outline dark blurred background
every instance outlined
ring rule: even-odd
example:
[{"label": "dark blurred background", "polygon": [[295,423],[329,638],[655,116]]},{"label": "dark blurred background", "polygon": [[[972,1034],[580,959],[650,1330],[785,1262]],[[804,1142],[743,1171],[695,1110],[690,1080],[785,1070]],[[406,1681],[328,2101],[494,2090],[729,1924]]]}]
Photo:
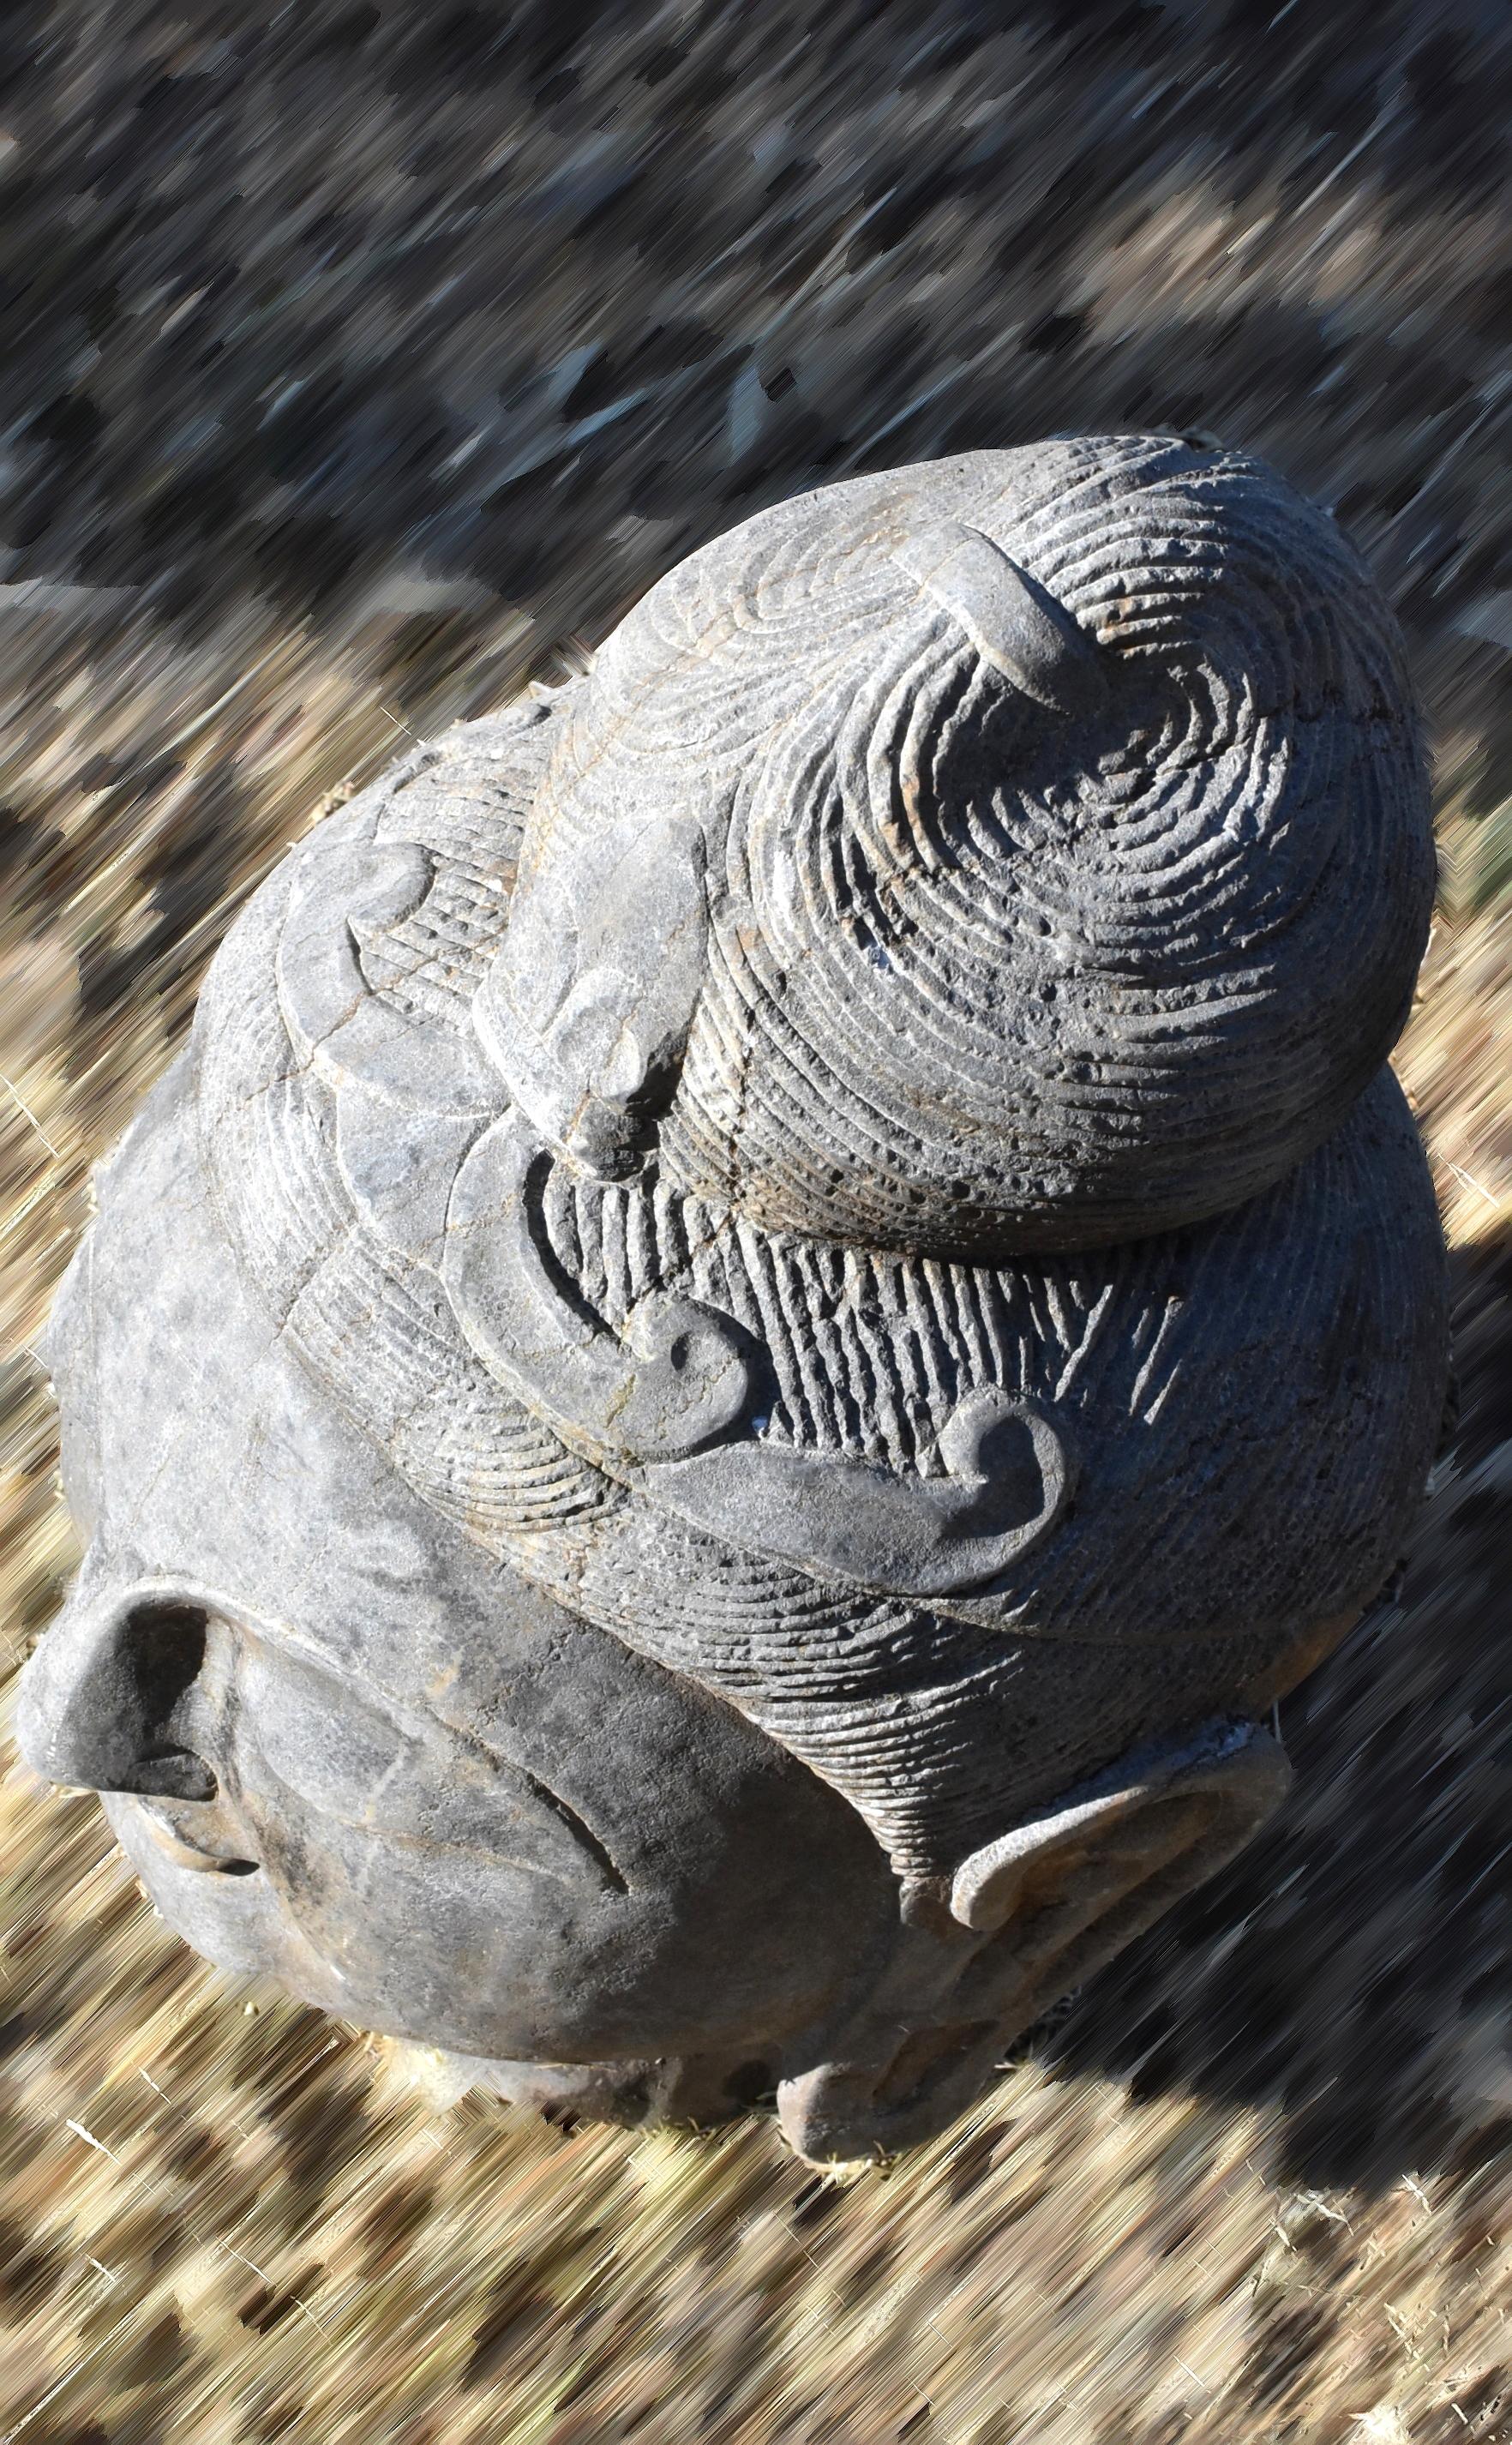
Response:
[{"label": "dark blurred background", "polygon": [[1512,257],[1508,251],[1512,18],[1502,1],[1081,0],[1071,5],[572,7],[568,0],[415,8],[352,0],[268,9],[10,3],[0,30],[0,309],[5,323],[0,527],[9,575],[137,588],[135,617],[195,624],[255,597],[296,618],[335,625],[375,593],[392,616],[477,618],[491,601],[592,632],[691,543],[777,495],[862,468],[1076,427],[1205,427],[1267,452],[1351,523],[1409,625],[1429,690],[1463,681],[1445,721],[1479,733],[1485,801],[1505,780],[1499,682],[1512,630],[1507,443],[1512,403]]}]

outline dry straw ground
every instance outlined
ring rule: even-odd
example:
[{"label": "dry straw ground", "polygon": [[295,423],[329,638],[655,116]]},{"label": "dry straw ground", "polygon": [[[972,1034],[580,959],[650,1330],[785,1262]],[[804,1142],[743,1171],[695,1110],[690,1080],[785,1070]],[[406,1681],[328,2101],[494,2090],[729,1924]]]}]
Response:
[{"label": "dry straw ground", "polygon": [[1301,1782],[1286,1821],[1260,1853],[1093,1991],[945,2142],[839,2186],[808,2173],[757,2123],[715,2138],[551,2128],[439,2089],[422,2062],[198,1968],[147,1911],[88,1803],[9,1775],[0,1801],[0,2439],[37,2445],[594,2445],[941,2438],[950,2445],[1447,2445],[1512,2438],[1512,1130],[1506,1088],[1512,848],[1512,290],[1508,26],[1500,6],[1445,5],[708,8],[401,7],[341,0],[260,11],[14,2],[0,25],[0,681],[6,900],[0,974],[8,1376],[4,1659],[20,1663],[70,1566],[45,1392],[28,1346],[88,1209],[88,1172],[181,1034],[205,958],[282,844],[415,731],[491,703],[609,620],[670,558],[765,499],[853,468],[1096,424],[1200,426],[1257,446],[1342,511],[1403,609],[1434,726],[1446,858],[1442,915],[1402,1066],[1428,1131],[1456,1254],[1465,1423],[1420,1534],[1403,1596],[1282,1711]]}]

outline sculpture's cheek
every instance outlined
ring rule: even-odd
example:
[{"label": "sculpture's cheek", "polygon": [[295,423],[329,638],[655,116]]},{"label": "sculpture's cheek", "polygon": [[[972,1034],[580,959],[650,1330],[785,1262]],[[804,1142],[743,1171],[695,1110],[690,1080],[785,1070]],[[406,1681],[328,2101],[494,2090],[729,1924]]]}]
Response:
[{"label": "sculpture's cheek", "polygon": [[345,2015],[350,2010],[340,1970],[314,1949],[289,1913],[283,1894],[266,1873],[226,1874],[182,1863],[161,1838],[146,1806],[125,1795],[106,1794],[101,1798],[106,1819],[156,1910],[170,1928],[218,1969],[240,1974],[275,1976],[307,2003]]},{"label": "sculpture's cheek", "polygon": [[221,1970],[275,1977],[302,2000],[364,2027],[481,2053],[560,2054],[564,2015],[551,2005],[553,1967],[578,1954],[567,1913],[551,1907],[519,1874],[480,1860],[462,1866],[329,1820],[321,1821],[286,1800],[257,1832],[262,1862],[245,1874],[224,1874],[182,1855],[140,1801],[112,1794],[103,1799],[108,1821],[158,1913],[174,1931]]},{"label": "sculpture's cheek", "polygon": [[[671,1881],[623,1892],[560,1877],[449,1845],[377,1833],[308,1811],[283,1792],[256,1831],[265,1867],[254,1882],[265,1887],[277,1920],[269,1950],[285,1947],[286,1960],[266,1962],[301,1993],[361,2025],[476,2055],[564,2062],[701,2051],[765,2037],[769,2016],[784,2026],[794,2017],[792,1996],[742,1989],[728,1978],[721,1947],[690,1943],[686,1897]],[[174,1922],[215,1959],[226,1955],[178,1915]],[[336,1994],[315,1993],[308,1963],[321,1965]]]},{"label": "sculpture's cheek", "polygon": [[185,1832],[254,1860],[268,1907],[188,1889],[223,1882],[211,1866],[171,1879],[163,1913],[217,1962],[259,1949],[258,1965],[362,2025],[480,2055],[561,2062],[758,2048],[823,2016],[892,1919],[894,1886],[885,1859],[854,1813],[754,1735],[739,1718],[563,1616],[553,1627],[573,1641],[577,1676],[569,1700],[560,1687],[560,1647],[522,1652],[503,1690],[496,1654],[482,1676],[492,1705],[451,1691],[468,1729],[339,1669],[308,1640],[242,1622],[214,1758],[219,1845],[209,1841],[210,1814],[189,1811]]}]

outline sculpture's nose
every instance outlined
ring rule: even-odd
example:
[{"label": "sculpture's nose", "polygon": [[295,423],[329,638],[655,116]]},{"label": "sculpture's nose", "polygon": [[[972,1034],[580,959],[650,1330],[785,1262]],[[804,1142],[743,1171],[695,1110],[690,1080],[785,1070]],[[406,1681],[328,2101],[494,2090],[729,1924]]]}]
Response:
[{"label": "sculpture's nose", "polygon": [[105,1602],[70,1606],[46,1637],[24,1675],[17,1726],[21,1751],[32,1768],[62,1784],[196,1801],[215,1797],[217,1778],[203,1753],[208,1725],[200,1686],[206,1652],[208,1615],[193,1603],[140,1593],[123,1600],[118,1594]]}]

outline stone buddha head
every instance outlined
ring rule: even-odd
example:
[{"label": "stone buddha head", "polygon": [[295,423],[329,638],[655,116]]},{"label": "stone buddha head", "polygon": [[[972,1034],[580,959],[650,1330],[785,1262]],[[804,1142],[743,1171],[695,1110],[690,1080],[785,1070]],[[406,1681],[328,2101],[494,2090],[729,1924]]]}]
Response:
[{"label": "stone buddha head", "polygon": [[192,1040],[117,1152],[49,1330],[67,1497],[87,1544],[76,1589],[27,1672],[21,1742],[39,1771],[94,1788],[162,1915],[215,1962],[269,1971],[344,2018],[452,2049],[507,2096],[626,2116],[716,2119],[772,2091],[795,2146],[821,2160],[905,2145],[944,2126],[1026,2025],[1241,1848],[1286,1787],[1269,1703],[1357,1618],[1393,1565],[1437,1443],[1447,1348],[1442,1241],[1414,1126],[1385,1062],[1420,957],[1433,874],[1416,732],[1389,618],[1332,523],[1242,457],[1119,437],[941,462],[787,502],[692,557],[628,615],[586,679],[422,748],[313,831],[256,894],[212,967]]}]

